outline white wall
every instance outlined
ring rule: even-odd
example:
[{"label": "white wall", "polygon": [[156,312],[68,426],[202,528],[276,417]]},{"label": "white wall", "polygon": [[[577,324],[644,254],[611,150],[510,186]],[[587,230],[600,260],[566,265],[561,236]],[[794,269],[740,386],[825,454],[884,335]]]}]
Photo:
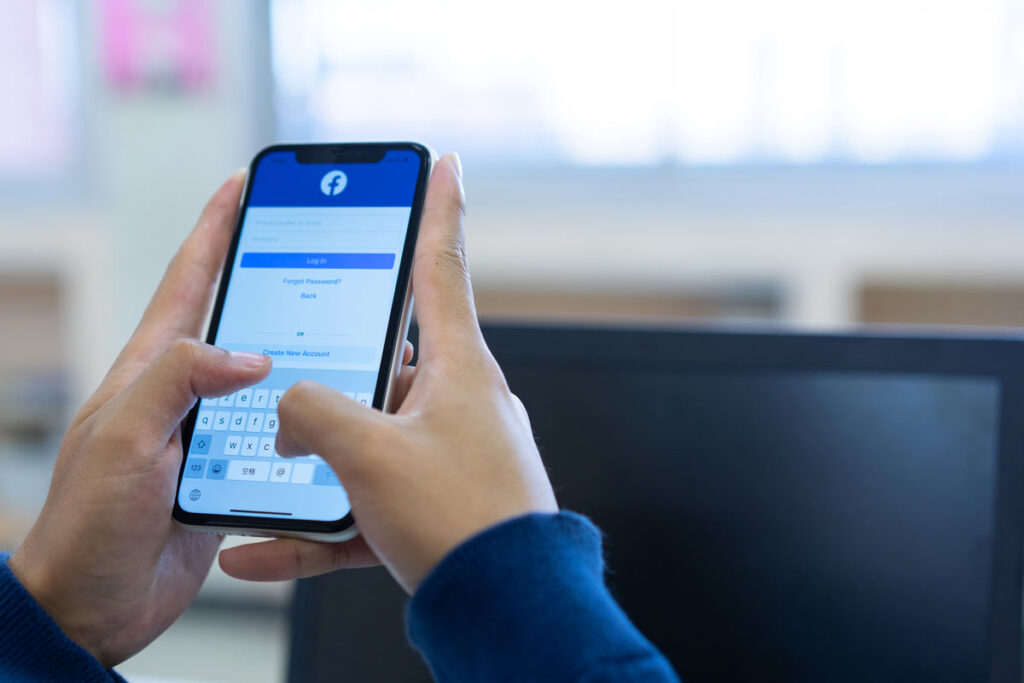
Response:
[{"label": "white wall", "polygon": [[175,94],[164,92],[117,92],[105,81],[98,60],[98,29],[93,5],[85,2],[85,51],[83,87],[86,138],[85,169],[88,176],[88,210],[109,234],[110,274],[105,289],[112,305],[109,329],[97,331],[105,337],[104,356],[89,373],[100,373],[133,330],[169,260],[194,223],[209,196],[230,173],[247,163],[255,150],[273,137],[265,2],[217,2],[216,6],[217,69],[210,89],[197,93]]},{"label": "white wall", "polygon": [[1024,275],[1024,169],[1010,166],[734,168],[549,171],[466,169],[468,251],[477,286],[527,291],[555,290],[665,294],[748,287],[781,292],[782,323],[801,327],[834,328],[856,324],[858,287],[869,280],[903,284],[1022,285]]}]

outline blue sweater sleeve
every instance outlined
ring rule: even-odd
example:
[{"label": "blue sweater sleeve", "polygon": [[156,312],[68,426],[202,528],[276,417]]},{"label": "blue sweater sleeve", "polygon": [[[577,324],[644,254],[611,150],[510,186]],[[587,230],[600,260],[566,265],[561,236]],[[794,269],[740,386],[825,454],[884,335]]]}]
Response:
[{"label": "blue sweater sleeve", "polygon": [[555,514],[533,514],[507,521],[477,535],[449,554],[422,583],[406,610],[409,640],[423,654],[437,681],[580,681],[591,683],[609,681],[678,681],[674,671],[657,649],[639,633],[607,591],[603,578],[600,532],[585,518],[569,512]]},{"label": "blue sweater sleeve", "polygon": [[125,681],[117,673],[105,669],[92,655],[68,638],[58,626],[20,583],[8,566],[8,555],[0,555],[0,680],[18,682],[78,681],[83,683]]}]

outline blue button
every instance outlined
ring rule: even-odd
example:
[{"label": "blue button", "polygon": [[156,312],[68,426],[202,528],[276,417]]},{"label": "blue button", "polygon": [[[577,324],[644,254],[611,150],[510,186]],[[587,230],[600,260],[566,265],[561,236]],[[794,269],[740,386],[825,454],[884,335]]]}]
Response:
[{"label": "blue button", "polygon": [[314,474],[313,483],[317,485],[325,485],[340,486],[340,483],[334,471],[327,465],[319,465]]},{"label": "blue button", "polygon": [[228,461],[223,459],[211,459],[208,468],[206,478],[211,479],[224,479],[225,477],[228,466]]},{"label": "blue button", "polygon": [[208,434],[195,434],[190,452],[195,454],[204,455],[209,453],[212,435]]},{"label": "blue button", "polygon": [[206,465],[206,458],[189,458],[186,463],[184,476],[187,478],[202,478]]},{"label": "blue button", "polygon": [[285,253],[263,252],[248,252],[243,254],[240,264],[240,268],[286,268],[309,269],[372,269],[389,270],[393,268],[395,261],[395,254],[383,253]]}]

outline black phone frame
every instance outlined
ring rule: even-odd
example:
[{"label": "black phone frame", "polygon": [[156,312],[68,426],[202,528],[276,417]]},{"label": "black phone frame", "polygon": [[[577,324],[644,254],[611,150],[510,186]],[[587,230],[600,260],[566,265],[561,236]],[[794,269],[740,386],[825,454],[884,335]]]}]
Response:
[{"label": "black phone frame", "polygon": [[[278,144],[262,149],[251,161],[235,222],[234,230],[222,273],[206,338],[207,343],[214,344],[240,240],[241,231],[253,184],[252,180],[258,165],[267,154],[282,152],[295,152],[299,163],[374,163],[391,151],[407,151],[415,153],[419,160],[419,167],[383,351],[374,394],[373,408],[382,409],[391,363],[397,344],[405,341],[397,339],[402,322],[414,254],[432,160],[431,152],[422,144],[411,142]],[[336,535],[349,529],[356,523],[351,511],[340,519],[331,521],[293,519],[186,512],[179,504],[179,496],[191,441],[199,408],[198,400],[181,425],[182,459],[175,491],[173,519],[185,525],[200,527],[249,529],[257,532]]]}]

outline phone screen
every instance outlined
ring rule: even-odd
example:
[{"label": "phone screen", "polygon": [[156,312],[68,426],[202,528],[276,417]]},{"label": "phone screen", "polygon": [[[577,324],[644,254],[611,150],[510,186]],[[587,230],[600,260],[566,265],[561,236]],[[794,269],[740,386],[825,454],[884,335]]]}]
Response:
[{"label": "phone screen", "polygon": [[187,513],[289,520],[338,521],[350,512],[348,497],[330,467],[315,455],[285,459],[276,454],[277,404],[287,389],[301,379],[313,379],[370,406],[382,400],[391,347],[404,341],[395,339],[409,266],[403,259],[409,236],[411,214],[423,167],[421,154],[411,149],[389,149],[371,163],[321,163],[305,161],[294,149],[271,150],[254,161],[230,268],[226,270],[208,341],[226,349],[262,353],[273,358],[273,369],[263,382],[222,398],[201,400],[195,414],[178,493],[178,506]]}]

